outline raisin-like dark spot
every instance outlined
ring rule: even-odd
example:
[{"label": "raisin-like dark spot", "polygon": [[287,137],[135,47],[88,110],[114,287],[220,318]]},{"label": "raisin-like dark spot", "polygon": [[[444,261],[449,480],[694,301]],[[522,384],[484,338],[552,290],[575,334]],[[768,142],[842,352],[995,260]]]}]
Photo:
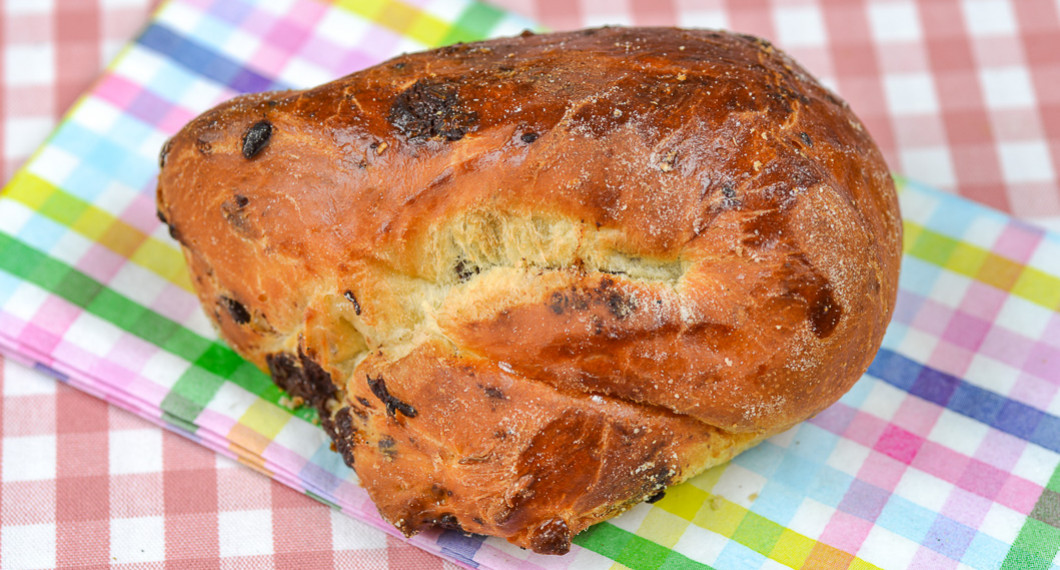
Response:
[{"label": "raisin-like dark spot", "polygon": [[249,323],[252,317],[243,304],[227,296],[221,296],[220,301],[222,305],[227,311],[235,323],[242,325]]},{"label": "raisin-like dark spot", "polygon": [[454,271],[457,277],[458,281],[463,282],[467,281],[474,275],[478,274],[480,271],[479,267],[465,260],[462,259],[457,261],[456,265],[454,267]]},{"label": "raisin-like dark spot", "polygon": [[724,184],[722,188],[722,194],[727,198],[732,199],[736,197],[736,192],[733,184],[730,182]]},{"label": "raisin-like dark spot", "polygon": [[268,144],[272,134],[273,128],[270,122],[262,120],[256,123],[247,129],[242,138],[242,154],[247,160],[251,159],[263,150]]},{"label": "raisin-like dark spot", "polygon": [[196,140],[196,148],[199,153],[205,156],[212,154],[212,144],[208,141],[200,138]]},{"label": "raisin-like dark spot", "polygon": [[162,168],[165,166],[168,155],[171,149],[172,142],[172,138],[166,140],[160,151],[159,156],[159,167]]},{"label": "raisin-like dark spot", "polygon": [[349,408],[345,407],[337,412],[333,427],[334,434],[331,435],[333,439],[336,448],[343,458],[346,464],[352,468],[355,462],[354,449],[356,445],[357,437],[357,430],[354,428]]},{"label": "raisin-like dark spot", "polygon": [[374,407],[370,401],[367,399],[359,396],[355,398],[359,403],[365,407],[370,409]]},{"label": "raisin-like dark spot", "polygon": [[406,68],[407,64],[408,63],[404,62],[398,62],[392,65],[392,69],[400,71]]},{"label": "raisin-like dark spot", "polygon": [[237,207],[242,208],[248,205],[249,199],[242,195],[237,194],[233,196]]},{"label": "raisin-like dark spot", "polygon": [[813,142],[809,135],[805,132],[800,132],[799,135],[800,139],[809,147],[813,147]]},{"label": "raisin-like dark spot", "polygon": [[336,395],[336,390],[330,374],[326,371],[314,360],[300,350],[296,356],[283,352],[266,355],[266,361],[270,374],[277,385],[293,397],[300,397],[321,412],[322,417],[327,415],[326,406],[327,401]]},{"label": "raisin-like dark spot", "polygon": [[159,221],[164,224],[168,226],[169,224],[168,220],[164,214],[160,209],[156,209],[156,215]]},{"label": "raisin-like dark spot", "polygon": [[541,136],[537,133],[531,132],[523,134],[520,138],[524,143],[529,144],[534,142]]},{"label": "raisin-like dark spot", "polygon": [[644,502],[651,504],[657,502],[662,499],[665,495],[665,490],[662,490],[657,493],[647,498]]},{"label": "raisin-like dark spot", "polygon": [[449,141],[455,141],[460,139],[478,123],[478,117],[476,113],[465,108],[460,98],[455,84],[421,79],[397,96],[389,109],[388,120],[396,129],[410,139],[424,139],[439,138]]},{"label": "raisin-like dark spot", "polygon": [[565,554],[570,550],[571,532],[566,522],[560,518],[554,518],[543,523],[535,530],[530,538],[531,547],[533,551],[542,554]]},{"label": "raisin-like dark spot", "polygon": [[387,414],[396,418],[396,412],[400,412],[410,418],[414,418],[417,414],[416,409],[412,406],[391,395],[386,387],[385,382],[382,376],[373,379],[371,376],[366,375],[368,385],[373,394],[384,404]]},{"label": "raisin-like dark spot", "polygon": [[498,388],[491,386],[481,386],[486,395],[490,398],[502,400],[506,399],[505,393]]},{"label": "raisin-like dark spot", "polygon": [[346,290],[344,293],[344,297],[353,304],[356,315],[361,315],[362,309],[357,299],[351,290]]}]

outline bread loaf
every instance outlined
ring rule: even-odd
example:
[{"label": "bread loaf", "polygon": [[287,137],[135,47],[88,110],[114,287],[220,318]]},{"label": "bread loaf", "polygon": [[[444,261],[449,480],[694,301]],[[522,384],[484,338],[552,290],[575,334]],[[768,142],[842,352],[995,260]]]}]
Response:
[{"label": "bread loaf", "polygon": [[575,534],[821,411],[846,392],[865,370],[879,347],[895,301],[902,229],[892,179],[877,147],[848,106],[767,41],[718,31],[605,28],[492,40],[403,56],[314,89],[239,96],[195,119],[164,146],[158,192],[159,214],[183,249],[203,306],[225,339],[293,396],[317,408],[325,428],[386,519],[408,534],[436,526],[502,537],[540,553],[566,553]]}]

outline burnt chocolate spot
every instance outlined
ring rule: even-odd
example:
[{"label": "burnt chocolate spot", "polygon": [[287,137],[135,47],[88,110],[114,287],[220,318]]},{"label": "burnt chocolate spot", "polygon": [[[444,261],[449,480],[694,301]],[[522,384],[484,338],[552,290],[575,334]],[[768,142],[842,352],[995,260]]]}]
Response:
[{"label": "burnt chocolate spot", "polygon": [[647,498],[644,502],[651,504],[657,502],[662,499],[665,495],[665,490],[663,490]]},{"label": "burnt chocolate spot", "polygon": [[477,113],[467,110],[460,98],[455,84],[424,79],[420,79],[396,97],[389,111],[388,120],[397,130],[410,139],[426,139],[439,138],[449,141],[455,141],[464,137],[466,133],[474,128],[478,121]]},{"label": "burnt chocolate spot", "polygon": [[251,159],[263,150],[268,144],[272,134],[273,128],[270,122],[262,120],[256,123],[247,129],[242,138],[242,154],[247,160]]},{"label": "burnt chocolate spot", "polygon": [[813,142],[809,135],[805,132],[799,132],[799,136],[803,143],[810,147],[813,147]]},{"label": "burnt chocolate spot", "polygon": [[567,297],[562,292],[556,291],[551,294],[548,306],[556,315],[562,315],[567,307],[568,301]]},{"label": "burnt chocolate spot", "polygon": [[220,304],[225,308],[235,323],[242,325],[249,323],[252,317],[243,304],[227,296],[220,296]]},{"label": "burnt chocolate spot", "polygon": [[377,447],[384,458],[388,461],[393,461],[397,455],[396,446],[396,442],[390,435],[384,435],[377,443]]},{"label": "burnt chocolate spot", "polygon": [[450,513],[444,513],[431,522],[436,526],[446,529],[454,530],[462,532],[465,531],[454,514]]},{"label": "burnt chocolate spot", "polygon": [[244,235],[250,237],[256,237],[258,234],[250,222],[244,209],[249,204],[249,200],[244,196],[236,194],[232,200],[227,200],[221,204],[222,215],[225,219],[235,230]]},{"label": "burnt chocolate spot", "polygon": [[344,293],[344,297],[353,304],[356,315],[361,315],[362,309],[357,299],[351,290],[346,290]]},{"label": "burnt chocolate spot", "polygon": [[416,409],[412,406],[391,395],[388,390],[382,375],[374,379],[370,376],[366,375],[368,385],[373,394],[384,404],[387,414],[396,418],[396,412],[400,412],[410,418],[414,418],[417,414]]},{"label": "burnt chocolate spot", "polygon": [[505,393],[498,388],[491,386],[480,386],[489,398],[502,400],[506,399]]},{"label": "burnt chocolate spot", "polygon": [[635,311],[637,307],[634,298],[623,295],[618,292],[612,292],[606,296],[606,304],[612,315],[619,319],[623,319],[627,317]]},{"label": "burnt chocolate spot", "polygon": [[534,530],[530,540],[531,547],[534,552],[545,554],[565,554],[570,550],[571,532],[566,522],[560,518],[553,518],[543,523]]},{"label": "burnt chocolate spot", "polygon": [[520,137],[521,141],[527,144],[530,144],[534,142],[538,139],[540,135],[536,133],[532,132],[527,132],[529,133],[525,133]]},{"label": "burnt chocolate spot", "polygon": [[459,282],[465,282],[471,278],[474,275],[478,274],[480,271],[479,267],[465,260],[462,259],[457,261],[456,265],[453,268]]},{"label": "burnt chocolate spot", "polygon": [[171,149],[172,142],[172,138],[168,138],[160,150],[159,157],[159,167],[162,168],[165,166],[168,155]]}]

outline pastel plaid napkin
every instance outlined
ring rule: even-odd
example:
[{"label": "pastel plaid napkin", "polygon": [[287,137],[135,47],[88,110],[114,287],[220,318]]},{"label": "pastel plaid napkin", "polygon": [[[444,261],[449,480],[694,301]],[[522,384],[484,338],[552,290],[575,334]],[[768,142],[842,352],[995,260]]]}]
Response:
[{"label": "pastel plaid napkin", "polygon": [[[864,379],[835,406],[803,424],[667,493],[662,501],[637,507],[578,536],[571,555],[542,557],[499,541],[435,531],[412,538],[417,546],[474,568],[950,568],[1060,568],[1060,238],[948,195],[901,181],[907,246],[898,309],[881,351]],[[186,436],[391,533],[306,409],[293,410],[267,377],[219,342],[198,306],[179,251],[153,213],[157,153],[165,139],[194,115],[239,92],[315,85],[399,53],[462,40],[517,33],[533,24],[470,0],[262,0],[170,0],[125,50],[0,196],[0,346],[7,354]]]}]

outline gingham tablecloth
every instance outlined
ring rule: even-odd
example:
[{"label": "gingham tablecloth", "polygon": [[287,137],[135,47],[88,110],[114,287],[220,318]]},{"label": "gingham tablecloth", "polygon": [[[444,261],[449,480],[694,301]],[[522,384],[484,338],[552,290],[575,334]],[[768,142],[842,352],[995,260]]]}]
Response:
[{"label": "gingham tablecloth", "polygon": [[[12,567],[151,562],[269,566],[440,567],[450,564],[358,522],[381,523],[312,424],[284,409],[269,382],[218,343],[198,312],[173,244],[152,218],[154,156],[163,139],[196,112],[238,90],[316,83],[400,51],[529,25],[496,9],[460,1],[368,2],[174,0],[110,70],[0,199],[0,344],[11,354],[84,390],[179,430],[196,444],[17,364],[4,361],[0,474],[0,565]],[[1002,214],[908,183],[902,192],[907,249],[899,308],[881,353],[863,381],[837,405],[805,424],[625,515],[579,536],[574,554],[552,559],[450,532],[421,535],[414,544],[464,564],[485,567],[635,568],[908,567],[1046,568],[1056,565],[1060,533],[1060,240]],[[1002,208],[1056,214],[1056,82],[1047,82],[1060,55],[1038,49],[1060,36],[1055,5],[1044,2],[878,2],[863,4],[689,5],[632,2],[608,14],[591,2],[518,4],[506,2],[557,27],[607,22],[724,25],[772,37],[847,97],[877,135],[896,168]],[[45,29],[80,46],[33,59],[5,47],[3,94],[6,126],[0,148],[10,164],[21,159],[10,142],[27,140],[25,120],[57,110],[10,94],[12,84],[40,83],[34,94],[57,93],[47,68],[84,69],[58,54],[107,49],[105,13],[122,9],[127,23],[143,2],[103,3],[60,25],[44,25],[55,6],[7,1],[3,29],[5,46]],[[228,457],[271,475],[271,482]],[[286,488],[308,491],[324,505]]]}]

